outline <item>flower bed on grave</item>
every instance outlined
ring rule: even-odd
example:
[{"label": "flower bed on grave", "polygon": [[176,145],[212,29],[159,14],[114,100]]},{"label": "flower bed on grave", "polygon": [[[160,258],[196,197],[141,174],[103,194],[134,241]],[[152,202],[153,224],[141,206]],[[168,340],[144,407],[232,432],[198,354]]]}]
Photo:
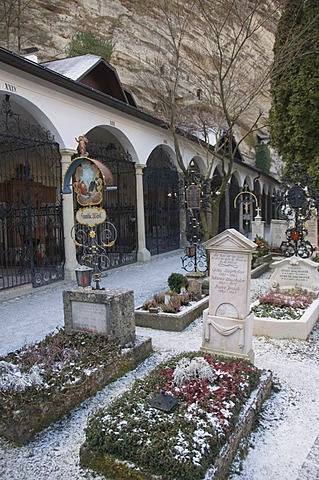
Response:
[{"label": "flower bed on grave", "polygon": [[[271,374],[261,371],[242,359],[229,359],[193,352],[175,357],[158,367],[144,379],[136,382],[132,389],[113,402],[108,408],[101,408],[91,414],[86,431],[86,440],[80,451],[80,463],[113,480],[140,480],[144,479],[171,480],[175,479],[198,480],[209,474],[206,478],[222,480],[227,477],[229,468],[242,438],[248,435],[264,399],[269,395],[271,388]],[[167,412],[163,406],[165,402],[170,406]]]},{"label": "flower bed on grave", "polygon": [[256,235],[254,242],[257,246],[256,250],[252,253],[251,274],[251,278],[257,278],[268,270],[271,262],[272,262],[272,255],[273,254],[269,253],[270,249],[268,242],[264,238],[260,236]]},{"label": "flower bed on grave", "polygon": [[270,291],[261,297],[252,305],[251,310],[254,314],[254,321],[253,334],[267,336],[275,338],[296,338],[305,340],[308,336],[313,328],[319,316],[319,300],[317,292],[311,292],[304,289],[295,288],[285,291],[278,292],[276,291]]},{"label": "flower bed on grave", "polygon": [[49,335],[42,341],[34,345],[27,346],[0,359],[0,435],[20,446],[25,444],[34,438],[35,434],[61,418],[66,413],[109,383],[135,367],[152,353],[151,340],[138,338],[129,345],[122,347],[111,342],[101,335],[94,336],[84,333],[78,333],[66,334],[63,329],[56,333]]},{"label": "flower bed on grave", "polygon": [[[175,292],[170,291],[157,294],[151,299],[146,301],[143,305],[135,310],[135,325],[143,327],[169,331],[182,331],[191,323],[202,314],[203,310],[208,307],[208,296],[200,295],[195,296],[188,292],[178,294]],[[164,302],[167,298],[167,303]]]}]

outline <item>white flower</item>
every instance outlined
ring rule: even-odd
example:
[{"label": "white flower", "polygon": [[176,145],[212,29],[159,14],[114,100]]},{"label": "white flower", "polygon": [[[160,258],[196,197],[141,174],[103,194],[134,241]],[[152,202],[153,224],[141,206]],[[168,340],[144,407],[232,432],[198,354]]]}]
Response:
[{"label": "white flower", "polygon": [[191,360],[187,358],[184,358],[179,361],[174,370],[173,379],[176,385],[180,386],[188,382],[193,379],[205,379],[212,383],[213,383],[215,376],[213,367],[202,357],[196,357]]}]

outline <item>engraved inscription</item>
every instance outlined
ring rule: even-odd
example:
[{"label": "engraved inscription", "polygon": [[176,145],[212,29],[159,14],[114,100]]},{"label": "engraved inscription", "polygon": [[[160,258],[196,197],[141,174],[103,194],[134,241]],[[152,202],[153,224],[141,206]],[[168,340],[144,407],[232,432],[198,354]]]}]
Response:
[{"label": "engraved inscription", "polygon": [[93,303],[76,301],[71,301],[72,316],[73,328],[77,330],[103,334],[108,334],[110,329],[110,324],[109,319],[107,313],[106,304]]},{"label": "engraved inscription", "polygon": [[291,267],[288,267],[280,269],[279,276],[280,280],[284,282],[284,281],[295,282],[301,282],[301,283],[310,281],[311,279],[309,274],[309,270],[305,269],[299,269]]},{"label": "engraved inscription", "polygon": [[212,270],[211,280],[215,294],[224,296],[225,294],[230,295],[238,295],[245,288],[247,273],[247,260],[245,256],[231,253],[218,252],[212,255]]}]

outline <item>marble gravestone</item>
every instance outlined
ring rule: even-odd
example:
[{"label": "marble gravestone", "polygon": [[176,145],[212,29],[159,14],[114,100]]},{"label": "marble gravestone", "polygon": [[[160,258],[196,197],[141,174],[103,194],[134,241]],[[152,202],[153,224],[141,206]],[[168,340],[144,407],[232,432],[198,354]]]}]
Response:
[{"label": "marble gravestone", "polygon": [[318,221],[317,217],[314,213],[311,218],[306,222],[305,226],[308,232],[305,239],[309,241],[315,249],[316,248],[318,247]]},{"label": "marble gravestone", "polygon": [[136,337],[135,330],[134,303],[134,295],[133,291],[114,289],[96,290],[88,289],[79,288],[63,291],[64,317],[66,332],[87,332],[87,333],[107,336],[110,341],[115,342],[122,346],[134,341]]},{"label": "marble gravestone", "polygon": [[252,223],[252,239],[255,239],[256,235],[257,236],[264,238],[265,236],[265,220],[264,222],[258,212],[258,215],[256,215],[253,222]]},{"label": "marble gravestone", "polygon": [[256,244],[234,229],[228,229],[207,242],[205,246],[210,258],[209,291],[209,306],[203,313],[203,334],[201,351],[234,357],[241,357],[253,362],[254,356],[252,348],[253,316],[250,312],[250,288],[252,252],[256,249]]},{"label": "marble gravestone", "polygon": [[271,221],[270,228],[270,239],[269,243],[271,248],[278,248],[280,247],[282,242],[287,240],[286,233],[287,228],[288,229],[289,225],[287,220],[276,220],[272,219]]},{"label": "marble gravestone", "polygon": [[319,280],[318,263],[315,262],[309,259],[305,259],[295,256],[290,257],[273,263],[272,267],[273,271],[270,280],[270,285],[273,290],[287,290],[298,287],[306,290],[317,291],[319,290]]}]

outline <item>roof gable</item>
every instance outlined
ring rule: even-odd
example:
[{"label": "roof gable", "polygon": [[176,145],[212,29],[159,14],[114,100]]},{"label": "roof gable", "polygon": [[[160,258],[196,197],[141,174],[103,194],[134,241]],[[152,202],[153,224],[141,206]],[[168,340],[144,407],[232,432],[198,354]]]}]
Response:
[{"label": "roof gable", "polygon": [[42,66],[73,80],[83,84],[98,91],[109,95],[123,102],[127,103],[136,107],[136,103],[131,95],[126,95],[118,76],[115,68],[113,67],[99,56],[91,54],[84,55],[46,62],[41,63]]}]

